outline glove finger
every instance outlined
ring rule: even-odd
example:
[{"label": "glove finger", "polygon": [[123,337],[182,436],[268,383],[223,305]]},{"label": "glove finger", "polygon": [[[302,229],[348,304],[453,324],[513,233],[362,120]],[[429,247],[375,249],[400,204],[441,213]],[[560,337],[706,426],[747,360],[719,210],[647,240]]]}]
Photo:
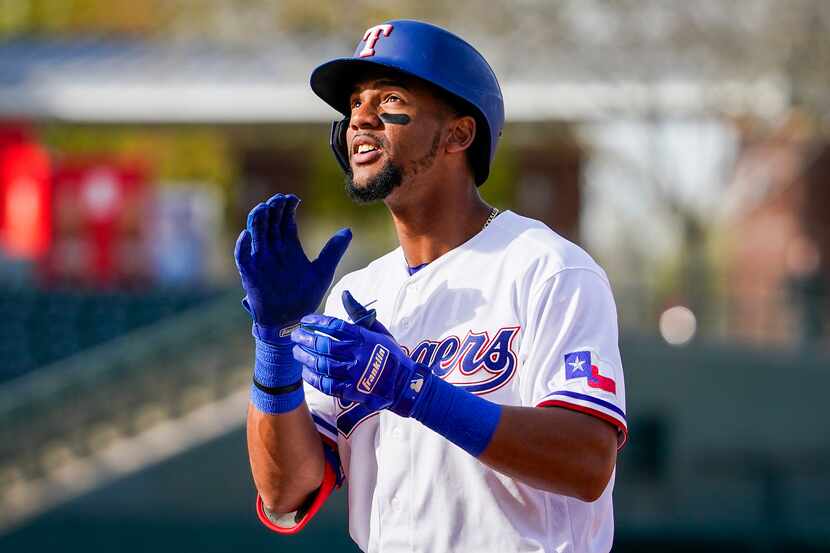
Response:
[{"label": "glove finger", "polygon": [[252,244],[251,253],[254,254],[261,249],[266,247],[266,243],[268,224],[269,209],[266,203],[260,203],[252,209],[247,218],[247,229],[252,238]]},{"label": "glove finger", "polygon": [[294,345],[292,349],[292,355],[295,360],[305,366],[310,367],[316,367],[316,357],[311,353],[299,345]]},{"label": "glove finger", "polygon": [[352,238],[351,229],[345,228],[334,234],[325,245],[321,251],[318,257],[312,264],[316,272],[329,283],[333,277],[335,269],[345,253]]},{"label": "glove finger", "polygon": [[300,320],[301,326],[311,331],[319,331],[338,340],[355,340],[360,336],[358,328],[354,325],[341,319],[324,315],[313,314],[305,316]]},{"label": "glove finger", "polygon": [[296,195],[289,194],[285,196],[286,202],[282,219],[280,233],[281,231],[282,239],[287,242],[299,241],[298,233],[298,229],[296,221],[296,211],[298,206],[301,201]]},{"label": "glove finger", "polygon": [[348,377],[351,364],[346,362],[340,361],[319,353],[300,345],[295,345],[292,349],[292,354],[295,360],[299,362],[305,367],[310,369],[322,375],[332,377]]},{"label": "glove finger", "polygon": [[[319,390],[324,393],[328,393],[323,389],[323,379],[327,379],[329,378],[318,374],[306,367],[303,367],[302,372],[302,376],[303,380],[315,388]],[[330,385],[328,388],[330,389]]]},{"label": "glove finger", "polygon": [[339,361],[329,356],[319,356],[317,359],[318,365],[317,372],[333,378],[349,378],[350,374],[349,370],[352,366],[352,363],[343,361]]},{"label": "glove finger", "polygon": [[351,340],[343,341],[336,340],[326,335],[314,332],[308,329],[301,327],[297,327],[292,331],[291,336],[292,341],[315,353],[329,356],[339,360],[350,361],[354,359],[353,350],[356,342]]},{"label": "glove finger", "polygon": [[302,373],[303,380],[320,391],[327,395],[334,395],[341,397],[342,390],[346,383],[347,382],[320,374],[304,366]]},{"label": "glove finger", "polygon": [[325,344],[329,351],[327,355],[335,359],[352,363],[356,360],[355,349],[359,344],[359,342],[355,340],[338,340],[332,339],[327,336],[322,336],[318,334],[317,337],[317,341],[318,345]]},{"label": "glove finger", "polygon": [[373,314],[368,310],[354,298],[348,290],[343,290],[341,297],[342,303],[349,317],[354,324],[362,324],[357,321],[363,320],[369,324],[363,326],[367,326],[372,323],[368,318]]},{"label": "glove finger", "polygon": [[265,202],[268,206],[273,206],[276,201],[279,200],[283,199],[287,197],[288,196],[282,193],[277,193],[273,195]]},{"label": "glove finger", "polygon": [[382,323],[376,320],[376,309],[368,310],[354,298],[348,290],[344,290],[341,296],[344,307],[353,323],[375,332],[391,335]]},{"label": "glove finger", "polygon": [[267,202],[270,211],[269,216],[268,235],[269,243],[273,245],[277,245],[281,243],[282,239],[281,230],[281,226],[286,200],[286,196],[282,194],[277,194],[271,197]]},{"label": "glove finger", "polygon": [[249,267],[251,252],[251,235],[245,228],[240,234],[236,242],[234,253],[235,262],[238,270],[241,272]]}]

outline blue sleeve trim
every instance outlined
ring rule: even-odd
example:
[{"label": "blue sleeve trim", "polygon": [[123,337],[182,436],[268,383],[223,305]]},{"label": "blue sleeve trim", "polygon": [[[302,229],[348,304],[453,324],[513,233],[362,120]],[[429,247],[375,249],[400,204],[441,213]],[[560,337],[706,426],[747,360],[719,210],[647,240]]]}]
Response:
[{"label": "blue sleeve trim", "polygon": [[546,397],[557,395],[568,397],[579,400],[590,402],[612,411],[616,413],[627,423],[626,415],[620,408],[613,404],[604,400],[588,395],[570,391],[557,391],[550,394]]}]

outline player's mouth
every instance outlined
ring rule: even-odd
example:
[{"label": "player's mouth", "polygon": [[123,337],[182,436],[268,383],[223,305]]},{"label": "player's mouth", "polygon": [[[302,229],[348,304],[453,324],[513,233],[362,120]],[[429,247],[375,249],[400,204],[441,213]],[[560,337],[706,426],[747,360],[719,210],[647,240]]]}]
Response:
[{"label": "player's mouth", "polygon": [[362,136],[354,139],[352,146],[352,162],[356,165],[365,165],[370,164],[378,160],[382,155],[383,149],[379,142],[371,137],[367,136]]}]

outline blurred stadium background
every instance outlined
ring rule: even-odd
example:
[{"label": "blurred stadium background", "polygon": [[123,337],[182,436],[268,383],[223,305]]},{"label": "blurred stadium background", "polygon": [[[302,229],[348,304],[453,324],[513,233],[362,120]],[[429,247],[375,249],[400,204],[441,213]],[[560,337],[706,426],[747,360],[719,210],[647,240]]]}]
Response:
[{"label": "blurred stadium background", "polygon": [[298,538],[279,538],[256,522],[242,426],[252,352],[231,245],[252,205],[278,191],[301,195],[301,229],[310,255],[336,227],[352,226],[356,238],[340,272],[356,268],[396,244],[383,207],[354,207],[342,192],[342,177],[328,149],[328,124],[335,116],[307,88],[308,73],[320,60],[350,51],[366,26],[393,17],[414,17],[442,24],[470,39],[490,60],[503,83],[509,121],[491,180],[481,189],[488,202],[540,219],[589,250],[609,271],[619,306],[632,435],[619,460],[616,494],[617,551],[830,551],[830,432],[824,407],[830,384],[830,3],[825,0],[660,1],[656,0],[375,1],[159,0],[0,0],[0,551],[229,551],[255,547],[275,551],[350,551],[342,492]]}]

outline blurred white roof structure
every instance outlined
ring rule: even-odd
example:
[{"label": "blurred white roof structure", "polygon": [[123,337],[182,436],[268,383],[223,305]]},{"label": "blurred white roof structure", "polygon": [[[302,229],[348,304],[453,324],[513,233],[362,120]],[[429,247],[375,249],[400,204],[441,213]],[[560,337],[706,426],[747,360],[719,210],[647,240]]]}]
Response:
[{"label": "blurred white roof structure", "polygon": [[[253,47],[236,47],[207,43],[169,44],[121,39],[39,40],[23,39],[0,43],[0,117],[16,117],[73,122],[198,123],[267,123],[328,121],[337,115],[313,94],[308,84],[308,74],[318,62],[336,56],[335,45],[300,45],[289,42]],[[592,77],[584,71],[533,69],[527,74],[514,66],[501,68],[497,58],[494,69],[501,75],[508,121],[586,121],[657,114],[683,117],[715,113],[750,113],[768,117],[780,113],[789,103],[789,94],[781,80],[772,77],[748,81],[687,77],[665,77],[652,82],[637,74],[634,62],[631,77]]]}]

